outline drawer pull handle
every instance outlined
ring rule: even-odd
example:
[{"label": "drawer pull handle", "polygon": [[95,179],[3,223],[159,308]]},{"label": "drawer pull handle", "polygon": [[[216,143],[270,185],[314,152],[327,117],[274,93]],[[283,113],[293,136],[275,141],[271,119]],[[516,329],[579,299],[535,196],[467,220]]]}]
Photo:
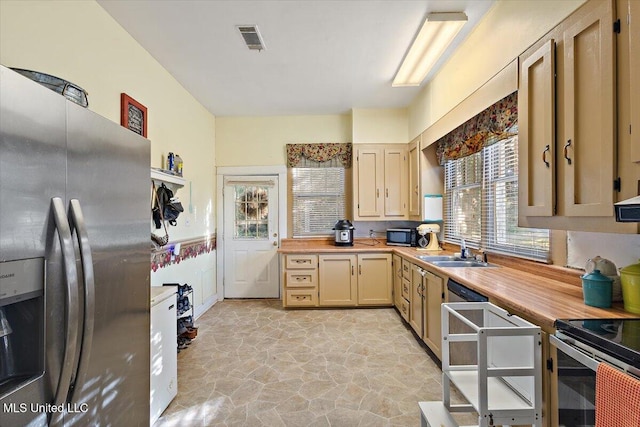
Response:
[{"label": "drawer pull handle", "polygon": [[310,261],[306,260],[296,260],[294,261],[298,264],[308,263]]},{"label": "drawer pull handle", "polygon": [[173,309],[175,306],[174,304],[173,304],[169,306],[168,309],[169,310]]}]

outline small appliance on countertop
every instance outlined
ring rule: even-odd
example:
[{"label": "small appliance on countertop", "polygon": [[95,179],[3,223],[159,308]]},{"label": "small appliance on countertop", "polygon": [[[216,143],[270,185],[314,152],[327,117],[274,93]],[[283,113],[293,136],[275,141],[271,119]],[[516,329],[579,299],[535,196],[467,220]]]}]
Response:
[{"label": "small appliance on countertop", "polygon": [[[417,227],[417,233],[421,236],[418,242],[419,250],[432,251],[436,251],[440,250],[436,233],[440,232],[440,226],[437,224],[422,224]],[[426,237],[428,233],[428,238]]]},{"label": "small appliance on countertop", "polygon": [[333,229],[335,232],[335,246],[353,246],[354,238],[354,232],[355,228],[349,220],[344,219],[336,222]]},{"label": "small appliance on countertop", "polygon": [[387,229],[386,234],[387,237],[386,242],[387,245],[393,246],[416,247],[417,245],[417,230],[414,228],[393,228],[391,229]]}]

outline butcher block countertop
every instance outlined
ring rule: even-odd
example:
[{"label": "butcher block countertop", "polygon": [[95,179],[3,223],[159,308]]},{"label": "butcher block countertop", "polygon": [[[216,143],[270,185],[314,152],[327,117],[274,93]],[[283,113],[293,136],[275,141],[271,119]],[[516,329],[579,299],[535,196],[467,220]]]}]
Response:
[{"label": "butcher block countertop", "polygon": [[552,326],[556,319],[625,318],[640,317],[637,315],[624,311],[622,303],[615,303],[611,309],[603,309],[584,305],[579,271],[526,261],[521,261],[488,254],[489,262],[498,266],[491,268],[452,268],[438,267],[416,258],[417,255],[435,255],[450,254],[454,251],[427,252],[407,247],[387,246],[384,239],[355,239],[354,246],[344,247],[335,246],[332,239],[321,239],[283,239],[278,253],[344,253],[389,252],[395,253],[428,270],[449,277],[486,296],[494,303],[513,313],[521,316],[543,328],[547,332],[551,333],[556,329]]}]

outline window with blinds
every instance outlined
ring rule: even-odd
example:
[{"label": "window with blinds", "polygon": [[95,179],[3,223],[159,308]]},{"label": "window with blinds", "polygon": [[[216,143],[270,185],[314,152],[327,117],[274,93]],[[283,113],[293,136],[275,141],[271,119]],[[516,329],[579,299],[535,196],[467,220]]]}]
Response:
[{"label": "window with blinds", "polygon": [[492,251],[544,261],[549,260],[549,231],[545,229],[518,228],[518,140],[516,136],[498,142],[473,155],[445,163],[445,240],[458,244],[463,237],[467,243]]},{"label": "window with blinds", "polygon": [[332,235],[332,229],[336,221],[345,217],[345,169],[341,167],[330,167],[316,168],[300,167],[291,169],[292,177],[293,209],[293,237],[316,235]]}]

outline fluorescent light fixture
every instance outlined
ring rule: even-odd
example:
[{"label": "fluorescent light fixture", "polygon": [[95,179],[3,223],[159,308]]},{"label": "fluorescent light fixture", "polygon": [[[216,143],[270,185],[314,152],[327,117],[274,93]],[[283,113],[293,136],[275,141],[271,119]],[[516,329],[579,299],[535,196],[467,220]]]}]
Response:
[{"label": "fluorescent light fixture", "polygon": [[392,83],[392,87],[419,86],[437,61],[467,21],[467,14],[460,12],[453,13],[429,13],[418,35],[409,50]]}]

